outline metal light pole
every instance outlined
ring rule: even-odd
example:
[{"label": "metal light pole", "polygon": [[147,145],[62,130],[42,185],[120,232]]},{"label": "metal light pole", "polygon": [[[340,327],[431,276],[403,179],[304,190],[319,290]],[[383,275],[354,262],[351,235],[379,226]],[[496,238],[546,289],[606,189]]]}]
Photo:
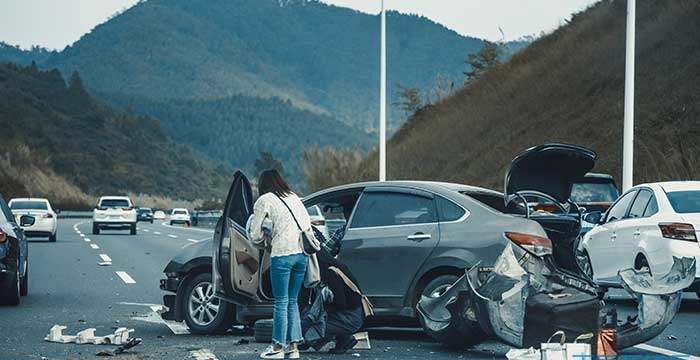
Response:
[{"label": "metal light pole", "polygon": [[384,0],[381,0],[381,39],[380,72],[380,113],[379,136],[379,181],[386,181],[386,16],[384,6]]},{"label": "metal light pole", "polygon": [[636,12],[636,0],[627,0],[626,40],[626,57],[625,80],[624,115],[623,146],[623,191],[630,189],[633,185],[634,137],[634,93],[635,71],[635,34]]}]

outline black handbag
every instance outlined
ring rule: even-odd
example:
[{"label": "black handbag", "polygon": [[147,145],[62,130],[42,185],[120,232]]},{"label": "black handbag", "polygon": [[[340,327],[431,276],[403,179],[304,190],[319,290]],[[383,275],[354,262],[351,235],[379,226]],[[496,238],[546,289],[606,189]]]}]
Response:
[{"label": "black handbag", "polygon": [[315,237],[311,228],[307,231],[303,230],[300,225],[291,209],[281,197],[275,194],[285,206],[288,210],[301,233],[300,238],[301,243],[304,254],[308,255],[312,255],[320,251],[321,247],[319,240]]}]

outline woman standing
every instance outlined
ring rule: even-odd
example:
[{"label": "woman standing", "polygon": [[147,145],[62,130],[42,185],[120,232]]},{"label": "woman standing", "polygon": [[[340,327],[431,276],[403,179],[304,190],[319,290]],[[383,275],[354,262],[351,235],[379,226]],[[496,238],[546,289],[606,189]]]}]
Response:
[{"label": "woman standing", "polygon": [[272,343],[260,356],[264,359],[283,359],[286,355],[291,359],[299,358],[298,344],[303,341],[298,303],[298,296],[304,281],[307,265],[307,257],[304,253],[300,239],[300,231],[297,223],[304,229],[311,228],[310,219],[307,211],[301,200],[291,189],[279,173],[275,170],[266,170],[261,173],[258,181],[259,197],[254,206],[254,211],[251,227],[251,235],[255,241],[263,238],[262,223],[267,218],[272,224],[272,233],[269,245],[271,258],[270,275],[274,302]]}]

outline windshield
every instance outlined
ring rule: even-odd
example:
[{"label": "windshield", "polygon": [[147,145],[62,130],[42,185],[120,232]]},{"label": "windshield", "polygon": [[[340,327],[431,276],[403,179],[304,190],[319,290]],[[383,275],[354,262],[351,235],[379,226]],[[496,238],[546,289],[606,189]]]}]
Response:
[{"label": "windshield", "polygon": [[318,209],[316,206],[312,206],[312,207],[307,208],[307,211],[310,216],[319,216],[320,214]]},{"label": "windshield", "polygon": [[667,193],[668,199],[676,213],[700,213],[700,191],[675,191]]},{"label": "windshield", "polygon": [[186,211],[181,210],[177,210],[173,212],[173,214],[178,215],[183,215],[187,214]]},{"label": "windshield", "polygon": [[619,195],[617,189],[610,183],[574,183],[572,189],[571,200],[576,203],[591,203],[604,202],[611,203],[615,201]]},{"label": "windshield", "polygon": [[128,200],[124,199],[103,199],[100,204],[100,207],[107,208],[125,208],[130,207]]},{"label": "windshield", "polygon": [[14,201],[10,203],[10,208],[14,210],[48,210],[47,203],[43,201]]}]

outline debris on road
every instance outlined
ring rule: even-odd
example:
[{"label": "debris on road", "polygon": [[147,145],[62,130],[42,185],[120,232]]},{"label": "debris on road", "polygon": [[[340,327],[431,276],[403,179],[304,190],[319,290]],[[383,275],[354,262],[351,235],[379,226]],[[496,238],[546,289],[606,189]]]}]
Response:
[{"label": "debris on road", "polygon": [[352,348],[355,350],[370,350],[371,346],[369,336],[370,335],[366,332],[360,332],[353,335],[356,340],[358,341],[357,344]]},{"label": "debris on road", "polygon": [[541,355],[540,350],[531,347],[527,349],[510,349],[505,355],[508,360],[541,360]]},{"label": "debris on road", "polygon": [[95,328],[89,328],[81,331],[74,335],[65,335],[61,332],[68,327],[61,325],[54,325],[50,330],[49,334],[45,338],[45,340],[50,342],[65,343],[88,344],[103,345],[101,344],[119,345],[126,344],[130,339],[129,335],[135,329],[119,328],[112,334],[104,336],[95,336]]},{"label": "debris on road", "polygon": [[242,338],[238,340],[233,344],[236,345],[242,345],[249,344],[250,342],[250,340],[243,338]]},{"label": "debris on road", "polygon": [[677,340],[677,337],[673,335],[670,335],[666,337],[668,338],[666,339],[671,340]]},{"label": "debris on road", "polygon": [[102,350],[96,353],[96,356],[101,356],[106,357],[113,356],[125,353],[129,349],[134,347],[142,343],[142,338],[130,338],[126,343],[122,345],[111,351],[109,350]]}]

